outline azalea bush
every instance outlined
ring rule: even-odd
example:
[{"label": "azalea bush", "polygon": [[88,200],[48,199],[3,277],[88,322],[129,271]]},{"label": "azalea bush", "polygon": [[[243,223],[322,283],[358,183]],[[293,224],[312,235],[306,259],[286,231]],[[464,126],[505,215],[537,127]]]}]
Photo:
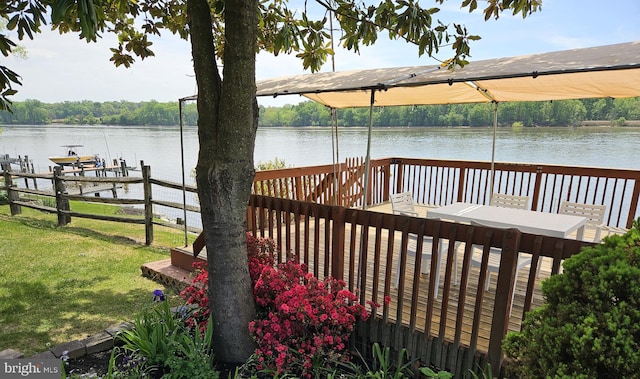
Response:
[{"label": "azalea bush", "polygon": [[310,377],[317,370],[321,370],[330,363],[343,361],[348,359],[345,348],[356,322],[369,318],[366,309],[358,303],[357,295],[345,289],[346,282],[329,277],[322,281],[307,272],[304,264],[290,261],[274,267],[265,266],[260,277],[255,284],[254,291],[257,303],[261,308],[259,318],[250,323],[249,329],[256,340],[258,347],[255,354],[259,362],[257,369],[269,369],[278,374],[287,373]]},{"label": "azalea bush", "polygon": [[181,292],[180,295],[186,302],[188,304],[192,306],[193,310],[189,317],[186,320],[187,325],[191,327],[198,325],[201,331],[206,328],[210,314],[210,312],[207,292],[208,290],[208,273],[206,268],[207,266],[205,262],[193,262],[194,271],[192,279],[192,283]]},{"label": "azalea bush", "polygon": [[[260,371],[277,375],[286,374],[307,377],[331,364],[348,360],[348,356],[345,352],[349,338],[357,322],[366,320],[369,316],[364,306],[359,304],[357,296],[345,288],[346,282],[329,277],[324,280],[320,280],[307,271],[307,266],[292,259],[274,266],[277,249],[274,241],[267,238],[254,237],[247,232],[247,249],[249,270],[254,288],[254,294],[258,310],[258,317],[249,324],[249,330],[255,339],[258,346],[254,354],[255,368]],[[197,316],[190,322],[199,324],[201,328],[205,327],[208,319],[207,306],[207,272],[201,264],[197,268],[192,285],[180,293],[186,302],[202,310],[193,314]]]}]

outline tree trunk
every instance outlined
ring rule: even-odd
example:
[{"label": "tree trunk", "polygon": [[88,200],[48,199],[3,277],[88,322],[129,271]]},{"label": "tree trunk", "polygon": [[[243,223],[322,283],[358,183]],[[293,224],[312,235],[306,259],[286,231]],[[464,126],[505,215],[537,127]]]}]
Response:
[{"label": "tree trunk", "polygon": [[231,0],[225,2],[225,41],[223,79],[221,80],[216,64],[210,10],[207,0],[188,0],[189,22],[195,73],[198,86],[198,132],[200,149],[196,169],[196,175],[207,253],[209,272],[209,301],[214,323],[214,340],[216,359],[226,363],[243,363],[253,352],[255,347],[248,331],[248,324],[256,315],[247,261],[245,232],[246,228],[246,211],[252,183],[255,172],[253,158],[258,117],[258,109],[255,97],[255,57],[257,34],[258,0]]}]

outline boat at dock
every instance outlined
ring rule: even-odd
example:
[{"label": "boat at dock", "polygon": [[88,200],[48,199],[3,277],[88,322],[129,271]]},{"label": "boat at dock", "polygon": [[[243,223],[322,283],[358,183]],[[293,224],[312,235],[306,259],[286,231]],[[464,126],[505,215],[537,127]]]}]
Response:
[{"label": "boat at dock", "polygon": [[98,155],[79,155],[77,151],[78,148],[83,147],[83,145],[64,145],[61,147],[65,148],[66,154],[61,156],[54,156],[47,158],[57,164],[62,166],[85,165],[96,166],[102,163]]}]

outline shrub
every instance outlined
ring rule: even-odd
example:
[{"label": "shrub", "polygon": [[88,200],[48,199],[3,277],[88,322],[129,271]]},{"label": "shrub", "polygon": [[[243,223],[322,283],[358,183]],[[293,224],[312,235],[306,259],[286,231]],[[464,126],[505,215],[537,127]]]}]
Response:
[{"label": "shrub", "polygon": [[[113,350],[108,377],[119,378],[145,377],[158,378],[217,378],[219,373],[213,369],[212,335],[212,323],[208,323],[207,327],[202,332],[197,328],[188,327],[185,323],[188,311],[182,308],[183,312],[173,312],[166,301],[160,301],[154,308],[144,311],[136,318],[132,329],[121,332],[116,337],[121,346]],[[115,366],[115,357],[119,357],[120,364]]]},{"label": "shrub", "polygon": [[349,358],[345,353],[346,345],[357,321],[368,319],[368,314],[364,307],[358,303],[357,296],[345,288],[346,282],[329,277],[322,281],[307,273],[305,265],[290,261],[279,265],[275,268],[265,266],[254,288],[256,303],[262,307],[258,319],[250,323],[249,329],[254,336],[258,345],[255,354],[260,363],[257,369],[267,369],[279,374],[285,373],[309,377],[325,369],[329,362],[340,362]]},{"label": "shrub", "polygon": [[206,328],[210,314],[210,310],[208,306],[208,296],[207,292],[208,288],[208,273],[206,267],[206,263],[202,262],[194,262],[193,266],[195,270],[193,273],[192,284],[186,287],[180,294],[180,295],[188,305],[192,306],[192,311],[186,320],[187,325],[191,327],[198,325],[201,331]]},{"label": "shrub", "polygon": [[[191,306],[193,310],[187,319],[187,323],[190,327],[196,324],[200,326],[201,332],[205,329],[209,318],[210,312],[208,305],[208,275],[206,263],[202,262],[193,263],[194,271],[191,285],[187,286],[180,294],[187,304]],[[249,233],[246,233],[246,241],[250,276],[254,284],[261,272],[263,266],[273,266],[275,259],[274,257],[276,250],[275,240],[265,238],[255,237]]]},{"label": "shrub", "polygon": [[[249,324],[249,330],[256,340],[258,347],[254,355],[255,368],[264,373],[294,375],[308,377],[312,376],[312,372],[323,372],[328,365],[346,360],[345,349],[356,322],[368,319],[368,314],[364,306],[359,304],[357,296],[345,288],[346,282],[329,277],[322,281],[307,272],[307,266],[291,260],[274,267],[276,250],[276,244],[272,239],[254,237],[247,232],[247,248],[249,271],[254,287],[254,295],[258,309],[258,317]],[[207,271],[200,265],[191,285],[180,294],[187,302],[199,309],[207,306]],[[196,310],[194,314],[200,315],[198,319],[190,320],[191,324],[198,323],[202,330],[209,318],[203,318],[205,312]]]},{"label": "shrub", "polygon": [[556,377],[595,378],[609,377],[622,378],[640,377],[640,218],[634,222],[634,227],[622,236],[613,235],[605,238],[602,244],[583,249],[580,253],[566,260],[563,274],[553,276],[542,283],[542,292],[547,301],[544,305],[527,314],[521,332],[507,334],[504,346],[507,356],[513,359],[508,368],[514,377],[525,378]]}]

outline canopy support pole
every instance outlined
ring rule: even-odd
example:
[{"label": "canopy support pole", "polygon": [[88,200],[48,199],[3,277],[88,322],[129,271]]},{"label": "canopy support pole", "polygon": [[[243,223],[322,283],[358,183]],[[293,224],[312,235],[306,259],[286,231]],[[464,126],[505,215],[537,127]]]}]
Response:
[{"label": "canopy support pole", "polygon": [[498,102],[492,94],[488,90],[484,88],[479,86],[476,82],[464,82],[469,86],[479,91],[482,95],[493,103],[493,137],[491,159],[490,175],[489,196],[490,202],[494,192],[495,166],[495,154],[496,136],[497,124],[498,120],[497,117],[498,106]]},{"label": "canopy support pole", "polygon": [[372,130],[373,118],[373,114],[375,98],[375,90],[371,89],[370,104],[369,110],[370,110],[368,129],[368,134],[366,155],[365,162],[365,171],[363,189],[363,200],[362,209],[366,210],[367,206],[367,202],[369,201],[368,197],[370,169],[370,157]]},{"label": "canopy support pole", "polygon": [[184,152],[183,124],[183,106],[185,99],[179,99],[179,110],[180,132],[180,138],[181,160],[182,188],[183,203],[184,237],[184,247],[188,247],[188,224],[187,220],[186,199],[185,167]]},{"label": "canopy support pole", "polygon": [[[373,119],[373,114],[375,98],[375,89],[372,89],[370,99],[370,110],[368,130],[367,148],[365,162],[365,171],[363,189],[363,200],[362,209],[366,211],[368,199],[369,183],[371,139]],[[360,286],[362,278],[362,273],[364,270],[365,260],[364,258],[369,248],[364,244],[365,240],[364,235],[370,231],[362,227],[361,231],[360,248],[358,265],[357,282],[356,284],[357,288],[361,288]]]},{"label": "canopy support pole", "polygon": [[496,134],[498,119],[498,102],[494,101],[493,114],[493,135],[491,161],[491,169],[490,196],[490,200],[493,195],[494,191],[495,167],[495,156],[496,138]]},{"label": "canopy support pole", "polygon": [[343,205],[341,200],[341,198],[339,202],[339,197],[341,192],[338,187],[338,175],[340,175],[342,171],[341,168],[341,164],[339,158],[338,128],[337,108],[330,108],[331,115],[332,131],[332,154],[333,166],[332,164],[333,172],[333,205]]}]

